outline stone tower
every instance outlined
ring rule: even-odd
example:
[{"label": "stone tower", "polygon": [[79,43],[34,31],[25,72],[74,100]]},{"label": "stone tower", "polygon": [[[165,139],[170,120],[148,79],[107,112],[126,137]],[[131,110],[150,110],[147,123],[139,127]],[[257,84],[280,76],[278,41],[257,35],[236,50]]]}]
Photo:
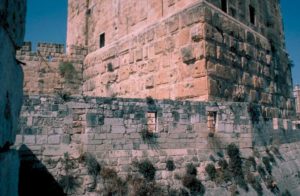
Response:
[{"label": "stone tower", "polygon": [[296,112],[299,117],[300,115],[300,85],[296,85],[294,88],[294,95],[296,102]]},{"label": "stone tower", "polygon": [[144,98],[148,96],[159,99],[169,99],[211,101],[228,101],[251,102],[263,104],[265,116],[288,116],[289,113],[293,113],[295,108],[292,93],[292,78],[288,55],[285,50],[285,45],[282,20],[279,0],[124,0],[69,0],[67,48],[68,53],[72,53],[73,48],[83,47],[88,49],[88,54],[85,59],[83,78],[84,82],[83,91],[85,95],[96,96],[111,96]]}]

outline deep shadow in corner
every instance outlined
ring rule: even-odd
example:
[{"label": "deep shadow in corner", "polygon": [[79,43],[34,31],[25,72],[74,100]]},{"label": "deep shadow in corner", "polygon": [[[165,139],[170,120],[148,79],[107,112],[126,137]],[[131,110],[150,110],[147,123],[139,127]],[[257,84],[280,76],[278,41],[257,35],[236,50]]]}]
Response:
[{"label": "deep shadow in corner", "polygon": [[22,196],[65,196],[63,190],[53,176],[49,172],[45,166],[38,159],[33,153],[27,146],[23,144],[19,150],[20,162],[19,185],[19,195]]}]

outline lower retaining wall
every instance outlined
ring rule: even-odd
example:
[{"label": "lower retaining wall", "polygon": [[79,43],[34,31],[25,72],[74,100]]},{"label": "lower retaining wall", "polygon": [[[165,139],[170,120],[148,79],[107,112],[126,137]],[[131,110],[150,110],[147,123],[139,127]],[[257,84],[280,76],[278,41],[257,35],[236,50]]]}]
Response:
[{"label": "lower retaining wall", "polygon": [[[274,169],[274,177],[280,177],[280,172],[286,173],[286,178],[295,180],[284,166],[289,165],[292,170],[298,171],[299,141],[300,136],[299,132],[289,119],[264,119],[260,112],[260,107],[246,103],[185,102],[165,100],[141,99],[104,98],[82,97],[67,97],[31,96],[25,98],[21,117],[19,134],[17,136],[17,146],[21,146],[20,150],[23,163],[27,161],[33,161],[36,168],[42,168],[49,171],[57,182],[66,172],[64,166],[66,152],[76,164],[75,172],[82,185],[76,192],[80,195],[90,195],[100,188],[91,189],[93,181],[86,170],[86,165],[80,162],[82,155],[88,152],[95,157],[102,167],[113,168],[123,179],[130,174],[136,174],[135,163],[150,159],[157,171],[154,179],[161,185],[168,187],[182,187],[178,176],[182,176],[188,163],[193,163],[198,169],[198,177],[205,185],[207,194],[214,194],[224,192],[224,189],[211,182],[205,171],[206,164],[216,163],[221,159],[229,159],[226,155],[226,147],[231,143],[235,143],[246,160],[258,151],[261,156],[255,158],[256,162],[262,164],[262,157],[270,154],[268,149],[273,149],[272,153],[275,155],[282,154],[277,166],[278,170]],[[172,160],[176,168],[174,172],[167,171],[166,167],[168,160]],[[277,182],[280,189],[284,189],[284,178],[278,178]],[[291,191],[298,192],[297,186],[289,185]],[[268,188],[263,186],[266,193]],[[228,185],[225,190],[229,191]]]}]

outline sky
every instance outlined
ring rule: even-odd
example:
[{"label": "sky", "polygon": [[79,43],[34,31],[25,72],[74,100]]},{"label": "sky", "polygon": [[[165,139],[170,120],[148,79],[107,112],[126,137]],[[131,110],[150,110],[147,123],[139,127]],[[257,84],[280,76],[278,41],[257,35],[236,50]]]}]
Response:
[{"label": "sky", "polygon": [[[34,48],[35,48],[37,42],[46,42],[61,43],[65,43],[66,38],[67,20],[67,0],[27,0],[28,4],[27,13],[27,20],[25,40],[28,41],[32,41]],[[289,53],[295,65],[293,69],[293,74],[294,84],[300,84],[300,14],[299,9],[300,5],[300,1],[296,0],[292,1],[288,0],[281,0],[281,5],[283,16],[287,50]]]}]

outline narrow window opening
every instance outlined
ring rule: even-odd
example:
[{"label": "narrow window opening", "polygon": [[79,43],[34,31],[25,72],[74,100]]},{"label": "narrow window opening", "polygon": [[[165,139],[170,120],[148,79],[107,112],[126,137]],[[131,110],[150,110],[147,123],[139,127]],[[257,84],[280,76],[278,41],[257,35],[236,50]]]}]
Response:
[{"label": "narrow window opening", "polygon": [[237,16],[236,15],[236,10],[234,8],[230,8],[230,15],[233,17]]},{"label": "narrow window opening", "polygon": [[147,127],[148,133],[156,133],[157,131],[157,113],[155,112],[148,112],[147,115]]},{"label": "narrow window opening", "polygon": [[217,112],[213,111],[214,112],[209,111],[211,112],[208,112],[207,119],[207,125],[209,132],[209,136],[212,137],[214,136],[216,129],[216,128]]},{"label": "narrow window opening", "polygon": [[105,45],[105,33],[101,33],[103,34],[100,34],[99,44],[100,48],[103,48]]},{"label": "narrow window opening", "polygon": [[227,0],[221,0],[221,7],[222,11],[226,12],[227,14]]},{"label": "narrow window opening", "polygon": [[250,22],[253,24],[255,24],[255,8],[253,6],[249,5],[250,20]]},{"label": "narrow window opening", "polygon": [[87,9],[86,14],[88,16],[92,15],[91,14],[91,9]]},{"label": "narrow window opening", "polygon": [[50,55],[48,56],[47,57],[48,62],[52,62],[53,57]]}]

